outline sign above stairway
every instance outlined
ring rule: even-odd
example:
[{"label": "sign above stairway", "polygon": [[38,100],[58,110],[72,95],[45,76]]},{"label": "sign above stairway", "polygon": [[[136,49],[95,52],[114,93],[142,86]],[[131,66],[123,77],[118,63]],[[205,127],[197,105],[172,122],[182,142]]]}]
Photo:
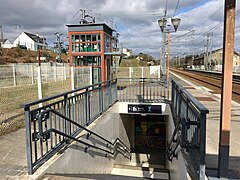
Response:
[{"label": "sign above stairway", "polygon": [[162,114],[162,106],[160,105],[144,105],[140,104],[142,105],[134,104],[128,104],[128,113],[157,113]]}]

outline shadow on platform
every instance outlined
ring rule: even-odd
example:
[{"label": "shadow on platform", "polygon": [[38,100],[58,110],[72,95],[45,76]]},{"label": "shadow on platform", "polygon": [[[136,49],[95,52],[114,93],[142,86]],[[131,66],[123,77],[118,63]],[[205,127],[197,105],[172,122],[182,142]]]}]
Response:
[{"label": "shadow on platform", "polygon": [[[218,155],[214,154],[206,154],[206,174],[209,180],[215,180],[219,179],[218,176]],[[240,179],[240,157],[232,156],[230,156],[229,159],[229,171],[228,176],[229,180],[233,180]]]}]

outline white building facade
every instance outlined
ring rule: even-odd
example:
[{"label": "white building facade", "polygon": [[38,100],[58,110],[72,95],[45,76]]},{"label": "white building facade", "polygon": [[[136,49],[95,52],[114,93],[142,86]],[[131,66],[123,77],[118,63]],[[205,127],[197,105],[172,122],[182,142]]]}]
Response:
[{"label": "white building facade", "polygon": [[11,48],[15,46],[7,39],[3,39],[1,40],[0,41],[0,47],[5,48]]},{"label": "white building facade", "polygon": [[33,34],[25,32],[23,32],[16,38],[17,39],[13,42],[14,46],[18,46],[19,45],[24,46],[29,50],[37,51],[38,50],[46,49],[47,47],[46,39],[43,37],[41,37],[37,34]]}]

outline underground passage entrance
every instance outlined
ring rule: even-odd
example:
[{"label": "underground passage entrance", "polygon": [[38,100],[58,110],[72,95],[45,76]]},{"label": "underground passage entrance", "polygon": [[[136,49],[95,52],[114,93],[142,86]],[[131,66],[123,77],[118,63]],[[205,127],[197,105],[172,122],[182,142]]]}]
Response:
[{"label": "underground passage entrance", "polygon": [[167,122],[168,116],[164,115],[154,114],[155,115],[149,114],[121,114],[121,118],[125,127],[126,133],[127,131],[129,141],[131,145],[132,159],[135,163],[134,164],[138,166],[149,167],[156,167],[164,169],[166,168],[166,164],[167,130]]},{"label": "underground passage entrance", "polygon": [[164,116],[149,115],[145,116],[139,115],[135,115],[135,138],[134,147],[133,151],[137,153],[147,153],[158,150],[162,150],[165,151],[166,147],[166,124]]},{"label": "underground passage entrance", "polygon": [[[139,156],[144,156],[148,158],[144,161],[138,163],[142,164],[146,163],[152,166],[160,166],[161,168],[165,168],[166,166],[166,123],[165,118],[164,116],[150,115],[145,116],[139,115],[135,115],[134,119],[135,123],[135,128],[134,133],[135,131],[134,146],[133,153],[137,153],[135,154]],[[137,158],[136,156],[136,160],[137,162]]]}]

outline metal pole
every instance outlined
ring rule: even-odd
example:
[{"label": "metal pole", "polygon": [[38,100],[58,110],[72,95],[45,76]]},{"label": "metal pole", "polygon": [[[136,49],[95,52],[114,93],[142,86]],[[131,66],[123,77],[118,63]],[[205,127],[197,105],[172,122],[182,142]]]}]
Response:
[{"label": "metal pole", "polygon": [[222,82],[221,105],[220,128],[219,141],[220,139],[219,146],[218,169],[218,176],[221,178],[228,178],[229,158],[229,152],[230,130],[231,109],[232,89],[232,69],[233,63],[234,41],[235,19],[236,0],[225,0],[225,7],[224,24],[224,28],[223,51],[223,59],[222,78]]},{"label": "metal pole", "polygon": [[163,74],[166,75],[166,60],[165,56],[166,52],[166,46],[165,48],[166,44],[166,33],[162,34],[164,35],[163,40],[164,40],[163,45],[163,53],[162,51],[163,55],[162,53],[163,60],[162,64],[163,70]]},{"label": "metal pole", "polygon": [[167,69],[167,81],[169,78],[169,70],[170,66],[169,68],[170,64],[170,32],[168,32],[168,56]]}]

